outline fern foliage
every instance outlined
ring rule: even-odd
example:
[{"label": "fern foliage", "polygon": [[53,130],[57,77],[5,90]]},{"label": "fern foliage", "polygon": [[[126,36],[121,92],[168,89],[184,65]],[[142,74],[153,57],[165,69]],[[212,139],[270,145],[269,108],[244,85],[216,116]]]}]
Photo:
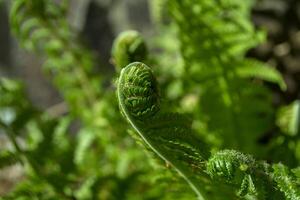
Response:
[{"label": "fern foliage", "polygon": [[[12,30],[23,48],[29,51],[42,55],[45,73],[50,76],[65,100],[69,111],[62,116],[49,116],[49,110],[40,110],[34,107],[27,97],[21,82],[0,78],[0,128],[13,144],[14,150],[6,149],[0,151],[0,167],[8,167],[18,162],[22,164],[26,176],[4,199],[164,199],[239,200],[299,200],[299,162],[299,108],[298,101],[279,110],[276,120],[271,93],[263,83],[267,81],[284,90],[286,86],[279,72],[267,65],[254,59],[245,58],[247,51],[261,42],[264,38],[264,33],[255,29],[250,20],[250,11],[254,2],[250,0],[241,1],[237,0],[151,0],[152,13],[160,31],[154,39],[149,42],[138,32],[131,30],[123,32],[117,37],[112,47],[112,63],[115,67],[118,80],[108,81],[109,75],[99,74],[94,68],[98,62],[89,49],[80,42],[78,32],[70,27],[67,20],[68,0],[59,1],[45,0],[13,0],[11,4],[10,21]],[[270,132],[275,135],[264,146],[257,143],[260,138],[269,136]],[[283,152],[288,155],[277,156],[271,147]],[[255,160],[263,157],[271,163]],[[145,151],[136,145],[135,141],[143,146]],[[20,145],[19,140],[24,141],[25,145]],[[154,66],[153,70],[144,63]],[[115,94],[117,88],[117,99]]]},{"label": "fern foliage", "polygon": [[300,198],[300,184],[299,179],[297,180],[296,176],[285,166],[281,164],[280,164],[273,165],[273,167],[274,172],[273,173],[274,179],[277,183],[278,188],[283,192],[285,193],[286,197],[286,199],[293,200],[299,200]]},{"label": "fern foliage", "polygon": [[243,154],[234,150],[224,150],[218,152],[211,156],[207,163],[207,171],[213,179],[222,181],[222,180],[229,184],[231,184],[238,188],[236,193],[241,197],[247,198],[268,199],[284,199],[283,195],[277,192],[275,188],[273,188],[274,182],[270,176],[270,167],[267,163],[255,161],[255,160],[252,156]]},{"label": "fern foliage", "polygon": [[[65,17],[65,8],[52,1],[44,0],[37,1],[35,0],[18,0],[13,2],[10,14],[10,22],[13,31],[24,47],[29,50],[40,52],[47,57],[44,65],[47,72],[52,75],[56,84],[61,90],[63,95],[68,101],[73,111],[76,111],[76,107],[85,106],[93,106],[97,97],[99,91],[96,87],[98,83],[97,80],[89,81],[92,77],[93,67],[94,66],[92,54],[78,42],[76,32],[71,29],[68,24]],[[79,90],[83,91],[84,95],[83,96]],[[65,76],[67,74],[70,76]]]},{"label": "fern foliage", "polygon": [[[231,199],[237,198],[278,199],[284,199],[283,193],[277,192],[273,186],[275,182],[273,178],[270,165],[264,162],[255,161],[252,157],[233,150],[226,150],[215,153],[209,158],[208,146],[203,143],[200,138],[193,133],[187,119],[183,116],[179,114],[164,113],[160,107],[159,95],[156,80],[150,68],[144,64],[139,62],[134,62],[125,67],[121,72],[118,82],[117,94],[121,111],[124,116],[132,126],[146,145],[160,157],[175,168],[186,180],[194,190],[200,199],[221,199],[221,196],[213,192],[213,188],[218,188],[223,192],[230,191],[229,187],[236,188],[236,193],[227,192],[226,198]],[[288,198],[293,192],[285,188],[282,190]]]},{"label": "fern foliage", "polygon": [[[167,115],[158,113],[160,109],[160,102],[157,84],[150,68],[143,63],[135,62],[124,68],[121,72],[120,78],[118,81],[118,93],[119,104],[122,112],[126,118],[139,134],[140,137],[163,159],[174,166],[186,179],[202,199],[202,195],[197,188],[195,181],[191,172],[193,163],[201,168],[200,162],[201,163],[205,156],[200,150],[192,146],[190,142],[197,142],[189,129],[181,117],[170,114]],[[176,159],[187,159],[192,164],[188,165],[183,165]],[[189,141],[185,145],[184,140]],[[201,147],[201,142],[197,146]]]},{"label": "fern foliage", "polygon": [[251,79],[260,79],[277,83],[284,89],[285,87],[284,81],[277,71],[259,62],[245,58],[245,55],[248,50],[258,44],[264,38],[264,34],[256,30],[250,21],[250,9],[253,4],[252,0],[241,1],[235,0],[206,1],[202,0],[176,0],[167,2],[171,18],[177,26],[178,38],[180,42],[180,51],[183,59],[186,72],[181,76],[187,81],[183,85],[194,85],[194,87],[188,87],[184,90],[190,91],[199,97],[199,103],[196,109],[199,114],[197,117],[204,123],[200,126],[205,128],[205,132],[220,139],[221,143],[220,147],[233,148],[237,148],[250,153],[254,153],[260,148],[255,144],[260,136],[270,129],[274,115],[271,102],[271,97],[268,89]]},{"label": "fern foliage", "polygon": [[[61,124],[55,119],[40,117],[34,118],[32,123],[27,124],[28,149],[27,157],[34,172],[28,183],[20,183],[20,187],[16,187],[12,194],[17,194],[13,198],[22,194],[22,197],[37,197],[41,199],[72,199],[76,198],[83,199],[96,198],[129,199],[140,193],[153,184],[143,177],[146,172],[152,173],[146,163],[131,162],[137,159],[141,159],[143,155],[135,146],[126,133],[126,125],[119,114],[112,82],[103,94],[101,81],[103,77],[94,70],[95,61],[90,51],[79,41],[77,32],[68,25],[66,9],[67,1],[56,2],[49,0],[38,1],[34,0],[17,0],[12,2],[10,17],[11,27],[15,35],[25,49],[41,54],[45,60],[44,65],[45,72],[51,77],[55,85],[65,99],[71,116],[71,123],[80,124],[80,129],[74,138],[69,135],[68,128],[56,135],[56,129]],[[31,184],[37,184],[35,179],[47,186],[43,188],[27,188]],[[140,44],[137,43],[130,48],[132,56],[135,52],[135,48],[140,52]],[[154,195],[150,192],[154,197],[164,195],[158,192]],[[25,187],[30,193],[23,193]],[[61,178],[60,174],[67,174]],[[27,174],[32,174],[30,169]],[[39,157],[44,153],[45,157]],[[65,157],[69,159],[61,159]]]},{"label": "fern foliage", "polygon": [[129,30],[130,31],[125,31],[123,32],[116,38],[112,47],[112,57],[114,64],[117,68],[117,71],[119,71],[125,66],[132,62],[137,61],[139,61],[144,62],[147,58],[147,47],[144,40],[141,35],[137,31]]}]

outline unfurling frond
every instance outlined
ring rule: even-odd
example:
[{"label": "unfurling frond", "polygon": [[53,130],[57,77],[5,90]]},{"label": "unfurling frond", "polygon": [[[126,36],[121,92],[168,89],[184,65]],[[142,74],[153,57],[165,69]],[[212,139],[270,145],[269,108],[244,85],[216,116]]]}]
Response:
[{"label": "unfurling frond", "polygon": [[140,62],[144,62],[147,58],[147,54],[148,52],[146,44],[144,40],[140,34],[136,31],[130,30],[131,31],[126,31],[121,33],[115,40],[113,44],[112,51],[112,57],[114,64],[115,65],[118,72],[130,63],[138,61]]},{"label": "unfurling frond", "polygon": [[[223,199],[246,198],[250,197],[265,200],[276,198],[282,199],[283,195],[277,192],[273,186],[274,182],[270,173],[270,167],[267,163],[255,161],[250,155],[246,155],[234,150],[226,150],[218,152],[209,157],[208,148],[193,132],[190,126],[190,121],[180,114],[164,113],[162,108],[160,108],[160,103],[157,83],[151,69],[143,63],[137,62],[127,65],[121,72],[118,82],[117,94],[121,111],[125,117],[148,147],[156,153],[161,158],[172,165],[186,180],[198,195],[199,199],[221,199],[219,195],[211,192],[212,188],[218,188],[228,196],[221,198]],[[237,190],[231,190],[228,188],[234,188]]]}]

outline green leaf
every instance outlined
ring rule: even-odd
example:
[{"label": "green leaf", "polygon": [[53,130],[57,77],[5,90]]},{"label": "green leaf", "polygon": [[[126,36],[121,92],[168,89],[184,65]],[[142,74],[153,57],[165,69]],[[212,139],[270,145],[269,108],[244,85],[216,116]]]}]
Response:
[{"label": "green leaf", "polygon": [[300,124],[300,100],[297,100],[287,106],[283,106],[278,110],[276,123],[277,125],[281,130],[284,133],[291,136],[295,136],[299,134]]},{"label": "green leaf", "polygon": [[257,78],[266,81],[274,83],[279,85],[284,92],[287,88],[285,81],[283,79],[281,74],[276,69],[269,66],[261,62],[251,59],[245,59],[241,66],[237,68],[237,72],[240,77],[249,78]]}]

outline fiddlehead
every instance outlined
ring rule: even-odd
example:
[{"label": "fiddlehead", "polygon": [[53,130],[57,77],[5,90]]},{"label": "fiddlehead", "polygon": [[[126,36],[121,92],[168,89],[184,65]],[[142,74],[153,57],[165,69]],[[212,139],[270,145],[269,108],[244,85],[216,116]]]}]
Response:
[{"label": "fiddlehead", "polygon": [[125,67],[121,72],[118,82],[118,87],[117,92],[120,108],[125,117],[134,128],[146,144],[161,158],[172,165],[187,181],[195,191],[201,200],[208,195],[208,188],[212,187],[209,176],[204,172],[205,166],[204,162],[208,157],[207,148],[192,131],[190,127],[190,122],[184,115],[169,113],[164,113],[160,110],[159,93],[158,95],[157,83],[151,69],[143,63],[135,62]]},{"label": "fiddlehead", "polygon": [[137,31],[129,30],[130,31],[125,31],[120,34],[115,40],[113,44],[112,51],[112,60],[115,66],[117,71],[120,72],[121,69],[130,63],[137,61],[144,62],[147,58],[148,50],[145,42],[141,35]]},{"label": "fiddlehead", "polygon": [[148,118],[154,115],[159,109],[159,97],[157,85],[156,80],[151,72],[147,66],[141,63],[134,63],[126,68],[123,72],[124,78],[124,83],[122,87],[123,93],[125,100],[125,105],[129,112],[129,114],[137,118]]},{"label": "fiddlehead", "polygon": [[[121,72],[118,82],[117,94],[121,111],[132,126],[137,131],[138,135],[145,143],[152,150],[161,158],[172,166],[183,176],[198,195],[200,199],[258,199],[263,200],[280,199],[284,199],[283,193],[278,191],[275,186],[280,179],[274,179],[271,166],[265,162],[257,161],[250,155],[243,154],[234,150],[225,150],[215,153],[209,158],[206,145],[192,132],[190,125],[190,121],[183,115],[171,113],[163,113],[160,104],[157,83],[151,69],[144,64],[139,62],[128,64]],[[211,192],[213,188],[218,188],[221,194],[226,194],[226,197]],[[237,188],[236,192],[231,188]],[[287,189],[282,189],[283,192]]]}]

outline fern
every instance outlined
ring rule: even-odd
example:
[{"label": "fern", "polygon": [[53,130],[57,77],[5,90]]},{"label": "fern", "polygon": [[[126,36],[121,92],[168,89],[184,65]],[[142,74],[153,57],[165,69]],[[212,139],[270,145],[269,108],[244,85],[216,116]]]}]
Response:
[{"label": "fern", "polygon": [[[100,75],[93,69],[96,63],[92,54],[78,39],[78,33],[69,26],[66,19],[68,0],[61,1],[43,0],[13,0],[10,15],[11,28],[22,46],[29,51],[42,54],[44,61],[44,69],[51,77],[66,101],[70,111],[65,117],[51,118],[46,112],[37,110],[26,97],[20,83],[5,79],[0,79],[0,126],[9,136],[15,147],[16,152],[0,151],[0,168],[20,161],[25,165],[26,180],[17,185],[4,199],[183,199],[191,199],[195,196],[186,188],[191,187],[200,200],[236,200],[240,199],[253,200],[299,200],[299,168],[292,169],[288,167],[295,167],[299,148],[298,133],[298,102],[281,109],[278,113],[277,125],[284,134],[277,134],[273,142],[278,150],[283,149],[286,158],[264,155],[266,148],[257,144],[257,140],[275,125],[275,114],[270,92],[262,83],[266,81],[276,84],[283,90],[287,88],[280,74],[274,69],[256,60],[245,58],[246,52],[264,39],[264,33],[256,30],[249,20],[253,0],[172,0],[152,1],[154,22],[161,22],[159,38],[155,38],[147,44],[141,34],[135,31],[125,31],[116,38],[112,50],[112,61],[120,78],[117,82],[117,98],[115,98],[113,81],[107,81],[105,76]],[[126,133],[128,126],[118,113],[118,104],[123,116],[135,130],[129,132],[135,140],[143,145],[154,161],[146,162],[145,154]],[[288,165],[278,164],[269,164],[264,161],[256,161],[253,157],[262,157],[282,162]],[[24,138],[26,145],[20,149],[16,136]],[[69,130],[74,124],[79,129],[75,137]],[[143,63],[155,66],[154,71],[159,75],[157,81],[151,69]],[[285,141],[285,146],[280,146],[279,141]],[[177,177],[177,171],[186,182]],[[238,150],[219,150],[228,148]],[[253,153],[254,156],[240,152]],[[295,157],[291,161],[289,156]]]},{"label": "fern", "polygon": [[285,193],[286,197],[286,199],[293,200],[299,200],[300,198],[300,184],[299,179],[297,180],[296,178],[290,171],[287,167],[281,164],[280,164],[273,165],[273,167],[274,172],[273,173],[274,179],[277,183],[278,188],[283,192]]},{"label": "fern", "polygon": [[[277,192],[273,186],[275,183],[272,178],[270,167],[267,163],[255,161],[252,157],[232,150],[226,150],[213,154],[210,158],[207,151],[208,147],[192,131],[188,121],[184,116],[178,114],[164,113],[161,109],[157,84],[150,68],[144,64],[139,62],[134,62],[125,67],[121,72],[118,82],[117,94],[121,111],[124,116],[136,131],[145,144],[161,158],[174,167],[186,180],[194,190],[200,199],[220,199],[221,197],[209,190],[219,187],[224,194],[226,189],[230,191],[228,187],[238,188],[236,197],[234,197],[234,193],[227,192],[228,199],[239,197],[265,199],[283,199],[283,195]],[[281,190],[286,193],[286,197],[292,193],[286,189]],[[223,182],[217,182],[220,178]]]},{"label": "fern", "polygon": [[213,179],[223,181],[234,186],[238,188],[237,193],[240,197],[244,197],[246,199],[250,198],[265,199],[284,199],[283,195],[277,192],[275,188],[273,188],[274,182],[271,177],[270,172],[270,167],[267,163],[255,161],[255,160],[252,156],[243,154],[234,150],[225,150],[218,152],[211,156],[207,163],[207,171]]},{"label": "fern", "polygon": [[[198,165],[204,160],[205,156],[200,150],[190,145],[190,143],[185,144],[181,139],[192,142],[197,142],[187,127],[189,127],[180,116],[169,114],[156,114],[160,111],[159,95],[156,81],[149,67],[148,67],[142,63],[132,63],[121,71],[120,79],[118,81],[118,92],[117,92],[121,110],[126,118],[144,140],[151,148],[154,151],[167,162],[173,165],[185,178],[200,197],[203,195],[195,182],[201,180],[193,180],[192,165],[193,163],[197,169]],[[183,165],[176,159],[184,159],[185,157],[190,165]],[[203,144],[199,143],[199,147]]]},{"label": "fern", "polygon": [[220,147],[239,149],[251,153],[255,153],[263,150],[255,143],[262,134],[270,129],[274,115],[271,103],[271,98],[270,94],[266,88],[256,82],[252,82],[249,78],[254,78],[261,79],[277,83],[282,89],[286,88],[283,80],[276,70],[270,68],[259,62],[245,58],[245,55],[248,50],[261,42],[264,36],[263,32],[257,32],[250,21],[250,12],[253,1],[223,0],[206,1],[202,0],[169,0],[167,4],[171,16],[177,27],[178,37],[180,44],[180,50],[184,63],[186,73],[182,74],[182,79],[186,81],[181,85],[188,86],[182,90],[195,94],[199,99],[199,103],[197,107],[194,116],[201,121],[202,127],[199,131],[205,133],[208,140],[213,136],[221,143]]},{"label": "fern", "polygon": [[287,87],[280,73],[275,69],[265,64],[255,60],[249,59],[248,59],[244,61],[244,66],[242,63],[237,70],[237,75],[243,78],[255,78],[273,83],[278,84],[282,90],[286,90],[288,88]]},{"label": "fern", "polygon": [[147,48],[144,40],[140,34],[138,32],[131,30],[132,31],[127,31],[123,32],[116,38],[112,47],[112,60],[117,69],[118,73],[125,66],[132,62],[137,61],[139,61],[144,62],[147,58]]},{"label": "fern", "polygon": [[[39,155],[44,154],[48,156],[40,161],[41,165],[36,168],[46,168],[45,173],[39,176],[51,186],[57,196],[63,195],[63,198],[72,198],[77,189],[74,185],[80,185],[91,176],[99,174],[99,182],[107,181],[111,184],[104,188],[97,187],[92,191],[94,196],[113,197],[115,190],[125,190],[121,188],[114,189],[122,177],[133,187],[126,190],[131,191],[141,190],[149,185],[146,180],[134,181],[129,178],[132,174],[145,172],[148,168],[146,163],[124,165],[124,163],[132,163],[132,160],[141,158],[142,154],[135,148],[135,144],[125,135],[126,125],[121,122],[116,101],[112,87],[105,88],[106,91],[102,93],[101,76],[94,71],[95,62],[90,51],[81,44],[75,31],[70,28],[66,19],[66,9],[61,2],[57,3],[51,0],[17,0],[12,3],[10,15],[11,28],[20,42],[27,50],[42,54],[45,59],[44,70],[53,79],[56,86],[66,101],[71,115],[79,118],[81,126],[75,141],[65,135],[61,141],[70,141],[70,143],[62,144],[62,148],[54,149],[54,137],[55,125],[46,121],[30,124],[32,132],[36,140],[32,151],[32,157],[36,158]],[[87,133],[94,135],[88,143],[83,140],[81,134]],[[53,170],[47,170],[55,160],[62,163],[53,166]],[[61,177],[61,181],[55,184],[55,179],[60,180],[60,173],[67,174],[67,177]],[[58,170],[66,165],[69,170],[63,172]],[[69,158],[62,160],[60,156]],[[102,195],[101,190],[106,190]],[[76,159],[74,163],[71,159]]]},{"label": "fern", "polygon": [[92,106],[94,105],[99,92],[98,87],[96,89],[97,79],[89,80],[92,76],[93,59],[91,53],[78,42],[73,42],[78,40],[75,32],[70,29],[67,22],[64,17],[65,8],[56,4],[55,2],[47,0],[42,0],[38,1],[34,0],[18,0],[13,2],[10,14],[10,19],[12,30],[25,48],[29,50],[34,50],[37,52],[42,52],[47,58],[44,65],[47,72],[53,76],[55,84],[59,87],[62,93],[72,108],[71,110],[78,115],[80,111],[76,108],[84,106]]}]

